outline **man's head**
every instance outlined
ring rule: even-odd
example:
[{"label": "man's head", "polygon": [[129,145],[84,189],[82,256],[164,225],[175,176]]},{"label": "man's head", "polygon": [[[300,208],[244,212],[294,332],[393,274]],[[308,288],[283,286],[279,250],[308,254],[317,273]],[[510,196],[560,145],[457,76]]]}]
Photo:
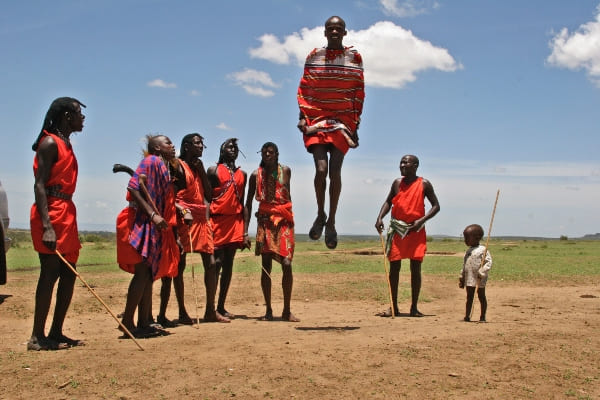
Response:
[{"label": "man's head", "polygon": [[147,143],[148,141],[147,150],[148,154],[162,156],[165,160],[169,161],[175,158],[175,147],[171,141],[167,136],[158,134],[160,135],[147,135]]},{"label": "man's head", "polygon": [[218,163],[225,163],[229,161],[235,161],[238,156],[239,150],[237,142],[239,140],[236,138],[229,138],[223,142],[220,148],[220,154],[219,158]]},{"label": "man's head", "polygon": [[416,176],[416,172],[418,168],[419,164],[419,160],[417,156],[413,155],[406,155],[401,158],[400,167],[401,175],[405,177],[412,177]]},{"label": "man's head", "polygon": [[189,156],[194,158],[201,157],[203,153],[205,147],[203,142],[204,138],[198,133],[191,133],[184,136],[181,143],[180,150],[180,158],[185,159]]},{"label": "man's head", "polygon": [[64,134],[69,134],[72,132],[77,132],[82,131],[85,117],[81,111],[81,107],[86,107],[85,105],[75,98],[67,97],[61,97],[54,100],[51,104],[45,116],[42,129],[32,147],[33,150],[36,151],[44,130],[53,133],[58,133],[58,131],[62,129]]},{"label": "man's head", "polygon": [[276,144],[272,142],[266,142],[261,148],[261,161],[260,166],[262,167],[276,165],[278,164],[278,148]]},{"label": "man's head", "polygon": [[341,18],[337,16],[332,16],[325,22],[325,26],[324,35],[327,38],[328,42],[327,48],[332,49],[343,49],[343,43],[342,45],[343,37],[347,34],[345,21]]},{"label": "man's head", "polygon": [[468,246],[477,246],[484,235],[484,230],[480,225],[476,224],[471,224],[465,228],[463,233],[465,244]]}]

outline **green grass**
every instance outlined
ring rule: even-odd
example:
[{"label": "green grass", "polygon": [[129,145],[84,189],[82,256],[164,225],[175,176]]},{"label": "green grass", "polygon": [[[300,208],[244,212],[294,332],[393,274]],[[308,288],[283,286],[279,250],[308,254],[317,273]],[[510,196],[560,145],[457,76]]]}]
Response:
[{"label": "green grass", "polygon": [[[491,239],[489,249],[494,261],[490,279],[510,281],[538,280],[560,280],[568,277],[593,278],[600,278],[600,247],[598,241],[572,240],[513,240]],[[383,269],[383,260],[381,242],[377,237],[370,238],[341,237],[337,251],[328,251],[322,241],[308,241],[301,235],[297,241],[293,264],[294,272],[306,274],[335,273],[381,273]],[[466,248],[463,242],[456,239],[436,239],[428,243],[428,254],[423,263],[423,273],[443,276],[454,279],[462,267],[462,256]],[[83,271],[87,269],[97,272],[118,270],[114,240],[110,239],[84,243],[77,267]],[[37,254],[24,237],[20,237],[17,245],[7,253],[8,271],[37,272],[39,262]],[[238,256],[234,267],[236,272],[253,274],[260,269],[260,257],[251,256]],[[200,256],[194,256],[193,262],[200,264]],[[407,271],[408,263],[403,261],[403,271]],[[275,272],[280,270],[274,265]],[[249,254],[246,249],[242,254]]]}]

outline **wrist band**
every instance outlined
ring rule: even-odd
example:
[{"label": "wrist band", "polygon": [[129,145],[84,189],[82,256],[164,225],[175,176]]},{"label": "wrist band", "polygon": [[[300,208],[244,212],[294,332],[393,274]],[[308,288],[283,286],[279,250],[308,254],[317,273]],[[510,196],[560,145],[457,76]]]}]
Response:
[{"label": "wrist band", "polygon": [[153,211],[150,216],[150,220],[152,221],[154,216],[156,215],[156,212]]}]

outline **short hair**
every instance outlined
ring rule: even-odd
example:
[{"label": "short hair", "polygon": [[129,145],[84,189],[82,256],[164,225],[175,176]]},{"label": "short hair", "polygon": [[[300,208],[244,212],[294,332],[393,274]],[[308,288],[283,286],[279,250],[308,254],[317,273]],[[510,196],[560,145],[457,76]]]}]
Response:
[{"label": "short hair", "polygon": [[150,134],[146,135],[147,146],[147,150],[146,151],[148,155],[156,155],[154,147],[157,145],[157,139],[160,137],[166,137],[166,135],[161,134],[151,135],[153,134]]},{"label": "short hair", "polygon": [[346,24],[344,20],[340,17],[335,15],[328,18],[325,23],[325,27],[335,19],[339,19],[342,24],[344,28],[345,31],[346,27]]},{"label": "short hair", "polygon": [[237,143],[238,139],[236,138],[230,138],[228,139],[227,139],[221,144],[220,149],[220,153],[218,161],[219,164],[223,163],[224,159],[225,148],[226,148],[229,143],[233,144],[233,145],[239,153],[239,148]]},{"label": "short hair", "polygon": [[54,100],[51,104],[45,116],[42,128],[37,138],[32,146],[32,151],[37,151],[39,143],[43,136],[45,131],[56,133],[60,122],[64,116],[64,112],[75,112],[76,110],[75,104],[85,108],[86,106],[77,99],[70,97],[61,97]]},{"label": "short hair", "polygon": [[484,234],[484,231],[482,227],[478,224],[472,224],[468,226],[467,226],[464,231],[471,230],[476,234],[479,240],[483,238]]},{"label": "short hair", "polygon": [[[279,154],[278,147],[275,143],[271,142],[267,142],[262,145],[260,153],[261,151],[261,154],[263,150],[269,147],[272,147],[274,150],[276,154],[276,165],[278,162],[278,156]],[[262,160],[262,156],[261,158],[260,167],[264,167],[264,163]]]},{"label": "short hair", "polygon": [[187,156],[186,144],[192,144],[193,139],[196,137],[200,138],[200,140],[204,140],[203,136],[198,133],[191,133],[186,135],[185,135],[182,140],[180,148],[180,154],[179,158],[183,159]]}]

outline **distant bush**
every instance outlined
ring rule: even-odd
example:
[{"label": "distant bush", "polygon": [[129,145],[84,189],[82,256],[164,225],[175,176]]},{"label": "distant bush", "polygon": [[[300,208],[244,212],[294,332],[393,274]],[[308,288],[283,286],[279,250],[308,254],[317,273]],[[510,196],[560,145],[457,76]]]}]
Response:
[{"label": "distant bush", "polygon": [[426,235],[426,241],[429,242],[433,242],[434,240],[434,238],[433,237],[428,235],[427,237]]},{"label": "distant bush", "polygon": [[561,235],[560,238],[561,241],[565,241],[568,240],[568,236],[564,235]]}]

